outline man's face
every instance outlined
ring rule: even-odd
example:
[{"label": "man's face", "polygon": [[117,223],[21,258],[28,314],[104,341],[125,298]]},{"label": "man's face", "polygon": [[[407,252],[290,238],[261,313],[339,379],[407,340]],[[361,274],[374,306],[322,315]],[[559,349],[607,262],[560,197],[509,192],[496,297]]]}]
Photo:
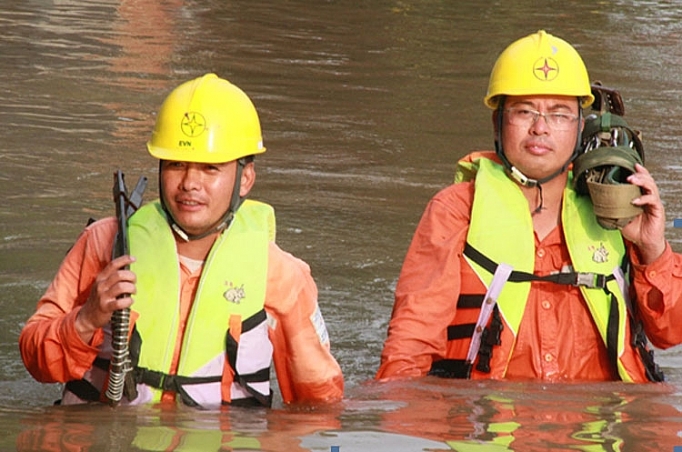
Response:
[{"label": "man's face", "polygon": [[176,223],[190,235],[198,235],[211,229],[218,224],[229,207],[236,175],[236,161],[213,164],[171,161],[166,161],[161,162],[161,174],[160,181],[162,188],[164,202]]},{"label": "man's face", "polygon": [[[573,153],[578,135],[578,131],[582,129],[582,121],[578,121],[579,109],[577,98],[572,96],[543,96],[508,96],[505,100],[502,125],[502,143],[505,155],[511,164],[517,168],[526,176],[533,179],[541,179],[554,173],[566,163]],[[548,124],[547,117],[539,116],[534,120],[536,112],[553,115]]]}]

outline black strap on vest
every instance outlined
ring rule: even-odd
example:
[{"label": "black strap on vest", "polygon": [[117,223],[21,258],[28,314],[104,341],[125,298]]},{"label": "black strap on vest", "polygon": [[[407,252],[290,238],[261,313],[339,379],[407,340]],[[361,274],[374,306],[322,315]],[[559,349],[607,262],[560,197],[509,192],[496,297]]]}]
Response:
[{"label": "black strap on vest", "polygon": [[620,314],[618,307],[618,301],[615,295],[604,287],[604,292],[609,296],[610,302],[608,319],[606,336],[606,345],[608,358],[616,375],[620,375],[618,368],[618,330]]},{"label": "black strap on vest", "polygon": [[[648,339],[645,333],[642,320],[636,315],[637,305],[633,303],[632,306],[628,306],[628,312],[631,336],[631,346],[636,349],[644,366],[647,379],[653,382],[661,382],[665,381],[665,376],[663,372],[656,363],[654,359],[654,351],[648,348]],[[628,274],[631,264],[629,260],[625,258],[621,266],[624,274]]]},{"label": "black strap on vest", "polygon": [[[539,276],[532,273],[513,270],[509,278],[508,282],[520,282],[543,281],[566,285],[579,286],[590,288],[601,288],[610,298],[609,316],[607,326],[606,341],[607,355],[616,375],[618,375],[618,329],[620,316],[617,299],[607,286],[608,282],[615,280],[615,276],[592,273],[570,272],[557,273],[544,276]],[[493,314],[493,319],[489,329],[484,330],[482,337],[477,369],[482,372],[490,372],[490,360],[492,356],[492,345],[500,345],[500,335],[503,325],[496,305]],[[470,378],[471,365],[462,360],[442,360],[433,363],[432,368],[428,374],[452,378]],[[491,274],[495,273],[498,265],[467,242],[464,248],[464,255],[478,264]],[[448,340],[458,339],[473,336],[473,324],[448,326]],[[480,307],[483,299],[480,295],[480,300],[473,295],[463,295],[458,302],[458,307]],[[494,327],[496,323],[500,325]]]},{"label": "black strap on vest", "polygon": [[643,329],[643,325],[641,321],[637,322],[632,321],[631,324],[632,346],[638,351],[640,358],[643,362],[648,380],[654,382],[661,382],[665,381],[665,375],[654,360],[654,351],[649,349],[646,335]]},{"label": "black strap on vest", "polygon": [[169,374],[144,368],[138,367],[142,344],[142,340],[138,330],[134,326],[129,342],[129,355],[133,369],[132,375],[136,384],[145,384],[164,391],[173,391],[180,395],[182,402],[186,405],[194,407],[199,405],[183,388],[184,385],[211,383],[222,381],[222,375],[202,377],[189,377]]},{"label": "black strap on vest", "polygon": [[[473,367],[473,363],[468,362],[464,359],[445,359],[433,362],[428,374],[442,378],[455,378],[466,379],[470,378],[471,372]],[[476,323],[467,323],[469,324],[449,325],[447,328],[447,341],[466,339],[473,336]],[[457,305],[457,309],[480,309],[484,299],[483,295],[474,294],[470,295],[460,294]]]},{"label": "black strap on vest", "polygon": [[199,377],[191,377],[176,375],[172,375],[157,371],[153,371],[145,368],[136,367],[133,371],[133,375],[136,383],[141,383],[165,391],[173,391],[180,395],[183,403],[194,408],[199,405],[196,401],[192,399],[184,389],[184,385],[213,383],[222,381],[222,375]]},{"label": "black strap on vest", "polygon": [[[269,381],[270,377],[270,371],[269,367],[247,375],[243,375],[238,373],[236,365],[237,352],[239,345],[235,339],[228,333],[226,336],[226,348],[228,361],[234,373],[234,378],[242,387],[245,390],[258,401],[261,406],[270,407],[272,404],[272,394],[266,396],[253,389],[250,383]],[[249,331],[267,320],[266,310],[262,310],[242,322],[242,332]]]},{"label": "black strap on vest", "polygon": [[475,331],[476,323],[466,323],[468,324],[449,325],[447,329],[447,337],[449,341],[466,338],[471,338]]},{"label": "black strap on vest", "polygon": [[[175,375],[170,375],[162,372],[154,371],[144,368],[137,367],[137,362],[139,358],[139,335],[135,329],[131,338],[131,343],[136,345],[132,348],[137,351],[133,354],[134,366],[133,375],[135,383],[142,383],[161,390],[177,392],[186,405],[195,407],[199,404],[191,398],[183,388],[183,385],[221,382],[222,376],[196,377],[187,377]],[[66,389],[84,401],[99,401],[101,396],[100,391],[86,379],[70,381],[66,383]],[[92,365],[105,371],[109,370],[110,361],[102,358],[97,357]]]},{"label": "black strap on vest", "polygon": [[[607,290],[607,283],[615,279],[614,275],[606,275],[594,273],[570,272],[564,272],[543,276],[539,276],[532,273],[513,270],[508,280],[510,282],[519,282],[542,281],[552,282],[558,284],[578,286],[582,286],[588,288],[599,288]],[[475,262],[493,275],[499,265],[481,253],[468,243],[466,243],[463,254]]]},{"label": "black strap on vest", "polygon": [[[494,306],[492,315],[492,319],[489,325],[485,327],[481,335],[481,341],[476,362],[476,370],[485,373],[490,373],[490,362],[492,357],[493,347],[501,344],[501,334],[503,327],[498,307]],[[463,359],[444,359],[433,363],[428,374],[444,378],[458,378],[465,379],[469,378],[474,365]],[[448,326],[447,331],[448,340],[469,339],[473,336],[476,325],[474,322],[469,324],[453,325]],[[474,294],[461,294],[457,304],[458,309],[480,309],[484,299],[484,295]]]},{"label": "black strap on vest", "polygon": [[[65,389],[75,395],[83,401],[94,402],[100,401],[101,392],[94,385],[85,379],[75,380],[70,381],[65,384]],[[96,357],[93,363],[93,367],[96,367],[104,371],[109,371],[110,361],[100,357]],[[57,400],[54,405],[60,405],[62,400]]]},{"label": "black strap on vest", "polygon": [[[134,368],[133,375],[136,383],[141,383],[165,391],[172,391],[179,394],[184,404],[194,407],[199,405],[184,389],[183,386],[188,385],[222,382],[222,375],[199,377],[180,376],[138,367],[140,353],[142,345],[142,341],[137,328],[133,328],[133,332],[130,339],[129,346],[131,363]],[[242,331],[247,331],[261,323],[267,318],[264,310],[243,322]],[[264,381],[261,379],[269,379],[269,368],[258,373],[241,378],[239,382]],[[228,361],[234,370],[234,361],[232,351],[236,357],[236,348],[232,350],[228,348],[226,352]],[[257,405],[261,407],[264,402],[271,406],[271,397],[267,399],[261,395]],[[229,405],[252,406],[252,402],[234,401]],[[228,333],[228,343],[230,336]],[[245,389],[249,389],[244,385]]]},{"label": "black strap on vest", "polygon": [[460,294],[458,300],[457,305],[458,309],[462,308],[467,309],[473,308],[480,309],[482,306],[485,296],[482,294]]},{"label": "black strap on vest", "polygon": [[469,379],[474,365],[463,359],[442,359],[444,360],[434,361],[431,368],[427,374],[430,375],[442,378],[446,378]]},{"label": "black strap on vest", "polygon": [[503,328],[503,324],[499,312],[497,305],[495,305],[492,315],[492,319],[490,325],[483,330],[481,338],[481,343],[478,355],[478,361],[476,367],[477,370],[484,373],[491,373],[490,362],[492,357],[493,347],[501,345],[501,333]]},{"label": "black strap on vest", "polygon": [[[74,380],[67,382],[65,386],[66,390],[72,393],[84,401],[92,402],[96,402],[100,400],[100,391],[91,383],[84,379],[79,380]],[[55,406],[61,404],[61,400],[60,400],[55,402]]]}]

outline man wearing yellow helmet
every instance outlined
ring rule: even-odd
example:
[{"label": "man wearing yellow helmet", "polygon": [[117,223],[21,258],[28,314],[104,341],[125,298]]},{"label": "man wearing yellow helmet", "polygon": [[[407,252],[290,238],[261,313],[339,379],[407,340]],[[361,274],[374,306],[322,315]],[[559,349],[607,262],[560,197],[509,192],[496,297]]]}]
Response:
[{"label": "man wearing yellow helmet", "polygon": [[650,173],[638,163],[627,182],[640,187],[642,194],[631,202],[644,211],[621,229],[604,229],[596,219],[589,196],[579,196],[572,186],[571,162],[579,155],[583,122],[581,109],[591,105],[594,99],[585,65],[573,46],[543,30],[515,41],[501,53],[492,71],[484,104],[493,110],[495,152],[476,152],[459,161],[455,182],[432,198],[415,232],[396,287],[395,303],[377,379],[430,375],[453,378],[536,379],[551,381],[593,380],[659,381],[663,378],[647,345],[647,336],[656,347],[665,348],[682,343],[682,330],[676,327],[682,316],[682,257],[672,251],[664,236],[665,214],[657,187]]},{"label": "man wearing yellow helmet", "polygon": [[130,254],[112,259],[111,252],[117,230],[115,218],[100,220],[87,227],[70,252],[20,335],[20,348],[26,368],[40,382],[66,382],[62,403],[69,404],[103,400],[111,355],[110,321],[115,311],[131,308],[130,360],[137,394],[120,402],[134,404],[181,401],[190,406],[271,405],[270,366],[274,363],[283,402],[334,402],[343,396],[343,379],[339,365],[331,355],[328,335],[317,302],[317,290],[307,264],[280,249],[275,243],[275,221],[273,209],[267,204],[245,199],[255,182],[254,155],[265,152],[257,112],[244,91],[212,73],[178,85],[163,102],[147,149],[159,162],[159,199],[143,206],[127,220]]}]

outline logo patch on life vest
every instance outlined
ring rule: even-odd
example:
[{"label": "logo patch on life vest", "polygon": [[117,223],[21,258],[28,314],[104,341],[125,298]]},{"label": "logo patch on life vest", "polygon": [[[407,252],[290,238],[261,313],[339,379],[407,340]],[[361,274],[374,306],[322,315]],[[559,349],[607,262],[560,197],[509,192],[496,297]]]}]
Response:
[{"label": "logo patch on life vest", "polygon": [[598,248],[591,246],[589,248],[590,251],[593,251],[592,260],[597,263],[604,263],[608,262],[608,255],[609,255],[608,251],[601,242]]},{"label": "logo patch on life vest", "polygon": [[228,285],[228,290],[225,291],[223,295],[225,299],[231,302],[238,304],[245,298],[245,292],[243,284],[238,287],[234,286],[232,282],[226,282],[227,287]]}]

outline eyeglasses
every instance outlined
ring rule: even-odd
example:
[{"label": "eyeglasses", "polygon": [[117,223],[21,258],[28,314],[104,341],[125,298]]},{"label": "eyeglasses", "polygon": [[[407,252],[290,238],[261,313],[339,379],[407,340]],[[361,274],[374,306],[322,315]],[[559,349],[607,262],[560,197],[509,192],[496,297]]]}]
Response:
[{"label": "eyeglasses", "polygon": [[509,108],[504,110],[507,114],[507,118],[510,124],[518,126],[530,127],[535,124],[539,117],[543,117],[548,126],[553,130],[562,131],[570,130],[579,117],[571,114],[560,112],[542,113],[536,110],[527,108]]}]

